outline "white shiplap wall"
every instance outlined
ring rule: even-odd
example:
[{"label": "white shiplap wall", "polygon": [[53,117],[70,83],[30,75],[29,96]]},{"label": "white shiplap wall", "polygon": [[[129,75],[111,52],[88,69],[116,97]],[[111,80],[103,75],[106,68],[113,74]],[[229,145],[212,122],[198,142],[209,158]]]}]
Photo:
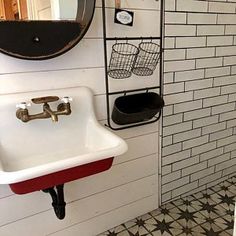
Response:
[{"label": "white shiplap wall", "polygon": [[[70,235],[93,236],[125,221],[135,217],[158,207],[158,144],[159,140],[158,133],[158,123],[122,131],[116,133],[125,139],[129,146],[129,152],[115,159],[114,165],[109,171],[66,184],[65,193],[67,204],[65,220],[59,221],[55,216],[51,206],[51,200],[49,196],[41,192],[18,196],[13,194],[7,186],[0,186],[0,236],[22,235],[27,236],[44,236],[48,235],[61,236]],[[26,61],[13,58],[0,54],[0,96],[8,94],[82,86],[89,86],[94,91],[96,110],[98,119],[104,124],[106,118],[103,49],[101,15],[101,2],[97,0],[97,7],[92,25],[85,37],[78,45],[66,54],[54,59],[43,61]],[[133,28],[126,27],[113,24],[113,13],[114,1],[109,0],[107,12],[108,32],[110,36],[118,35],[150,36],[159,34],[158,20],[159,14],[159,1],[151,0],[127,0],[122,2],[123,6],[135,10],[135,24]],[[133,77],[123,82],[126,88],[148,86],[155,82],[154,77],[147,78]],[[111,89],[115,90],[122,88],[122,83],[115,81]]]}]

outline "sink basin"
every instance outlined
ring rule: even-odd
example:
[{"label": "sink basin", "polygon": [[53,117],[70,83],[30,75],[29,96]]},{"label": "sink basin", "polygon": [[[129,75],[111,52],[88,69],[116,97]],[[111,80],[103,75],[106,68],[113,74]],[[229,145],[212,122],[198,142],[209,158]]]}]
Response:
[{"label": "sink basin", "polygon": [[[11,188],[15,193],[22,194],[47,188],[100,172],[108,169],[112,166],[113,157],[123,154],[127,149],[126,143],[119,137],[114,134],[98,123],[94,113],[93,100],[93,95],[90,89],[83,87],[74,87],[76,88],[25,93],[10,95],[2,95],[0,101],[0,184],[9,184]],[[15,105],[20,102],[30,101],[34,97],[50,96],[69,96],[73,98],[71,104],[72,114],[69,116],[59,116],[59,122],[53,123],[50,119],[40,120],[34,120],[27,123],[24,123],[17,119],[15,114],[16,110]],[[34,105],[28,109],[30,114],[37,113],[42,111],[42,105]],[[54,110],[61,101],[50,103],[51,108]]]}]

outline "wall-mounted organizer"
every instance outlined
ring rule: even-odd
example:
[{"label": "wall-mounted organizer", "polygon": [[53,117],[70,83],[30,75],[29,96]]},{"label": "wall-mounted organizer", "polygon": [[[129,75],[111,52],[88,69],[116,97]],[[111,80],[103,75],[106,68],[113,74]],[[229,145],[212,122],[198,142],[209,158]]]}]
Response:
[{"label": "wall-mounted organizer", "polygon": [[[107,126],[114,130],[121,130],[153,123],[159,120],[161,116],[162,109],[164,105],[163,96],[163,29],[164,7],[164,0],[160,0],[160,36],[142,37],[107,37],[106,16],[106,9],[105,0],[102,0],[103,29],[104,49],[105,74],[106,94],[107,118]],[[138,76],[151,76],[158,67],[159,71],[159,78],[157,78],[157,85],[148,87],[128,90],[124,89],[114,92],[110,91],[110,80],[119,80],[120,83],[133,75]],[[112,114],[110,108],[112,96],[119,96],[114,101]],[[111,52],[108,56],[108,42],[112,42]],[[135,44],[130,42],[137,42]]]}]

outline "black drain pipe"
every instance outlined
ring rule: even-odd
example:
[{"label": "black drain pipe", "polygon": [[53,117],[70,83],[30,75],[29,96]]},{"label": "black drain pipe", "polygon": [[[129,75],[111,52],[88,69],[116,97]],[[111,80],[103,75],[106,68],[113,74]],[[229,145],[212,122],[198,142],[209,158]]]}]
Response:
[{"label": "black drain pipe", "polygon": [[57,218],[61,220],[65,218],[65,208],[66,204],[64,200],[64,184],[55,186],[56,187],[56,191],[53,187],[43,190],[42,191],[46,193],[49,193],[52,199],[52,205],[54,209],[55,215],[56,213]]}]

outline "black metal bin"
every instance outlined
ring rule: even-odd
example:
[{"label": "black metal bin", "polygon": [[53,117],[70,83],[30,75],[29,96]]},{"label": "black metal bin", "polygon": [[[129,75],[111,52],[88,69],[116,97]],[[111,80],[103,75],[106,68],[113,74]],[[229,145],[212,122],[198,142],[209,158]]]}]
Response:
[{"label": "black metal bin", "polygon": [[119,97],[115,100],[112,115],[112,121],[119,125],[125,125],[133,123],[143,122],[151,119],[162,109],[164,105],[164,101],[161,96],[156,93],[152,92],[144,92],[146,93],[141,93],[137,94],[127,95]]}]

